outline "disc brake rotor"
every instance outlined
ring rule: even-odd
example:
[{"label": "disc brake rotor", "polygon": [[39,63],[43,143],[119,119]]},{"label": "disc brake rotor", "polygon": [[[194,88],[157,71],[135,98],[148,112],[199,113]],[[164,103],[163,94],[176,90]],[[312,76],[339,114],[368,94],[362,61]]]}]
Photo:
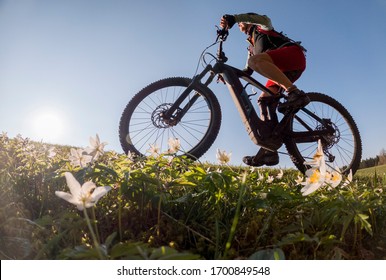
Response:
[{"label": "disc brake rotor", "polygon": [[158,128],[167,128],[172,127],[178,124],[179,120],[178,116],[181,111],[179,107],[176,112],[176,113],[167,118],[166,119],[165,114],[173,104],[171,103],[165,103],[158,106],[157,107],[153,112],[151,118],[153,125]]},{"label": "disc brake rotor", "polygon": [[[324,120],[327,121],[327,129],[332,129],[333,133],[329,133],[322,136],[321,139],[323,150],[324,153],[328,160],[328,161],[332,162],[335,160],[335,156],[330,152],[330,149],[340,141],[341,134],[337,126],[330,120]],[[326,129],[325,125],[321,124],[317,126],[315,130],[322,130]]]}]

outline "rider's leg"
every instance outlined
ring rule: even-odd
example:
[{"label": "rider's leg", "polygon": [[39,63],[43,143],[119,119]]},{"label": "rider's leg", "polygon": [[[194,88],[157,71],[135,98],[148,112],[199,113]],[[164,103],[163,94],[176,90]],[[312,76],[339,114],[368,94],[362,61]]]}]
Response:
[{"label": "rider's leg", "polygon": [[268,93],[264,92],[261,93],[258,99],[258,103],[260,111],[260,116],[261,120],[266,121],[271,121],[278,120],[274,117],[272,112],[276,111],[277,105],[278,105],[279,97],[280,86],[278,85],[274,82],[270,80],[269,80],[266,85],[267,89],[271,92],[275,94],[277,96],[272,96]]},{"label": "rider's leg", "polygon": [[252,69],[257,72],[261,75],[269,79],[274,81],[286,90],[291,89],[294,85],[288,78],[275,64],[272,59],[268,53],[261,53],[256,55],[251,56],[248,61],[248,66]]},{"label": "rider's leg", "polygon": [[[258,100],[258,104],[260,109],[260,116],[263,121],[265,125],[259,129],[262,134],[263,139],[266,138],[273,140],[271,137],[272,130],[277,123],[276,109],[278,102],[278,98],[273,97],[267,93],[262,92]],[[261,148],[256,155],[252,156],[246,156],[243,158],[243,162],[248,165],[257,167],[264,165],[272,166],[279,163],[279,156],[277,151],[272,150],[268,150]],[[277,85],[277,84],[270,80],[266,83],[266,86],[269,90],[277,95],[281,87]]]},{"label": "rider's leg", "polygon": [[[277,84],[286,90],[289,94],[288,101],[284,104],[290,104],[286,108],[294,106],[295,107],[299,106],[299,108],[306,105],[309,101],[308,97],[303,92],[299,91],[293,83],[301,74],[305,68],[305,58],[303,52],[297,48],[283,48],[252,56],[248,61],[248,66],[260,74],[270,79],[266,86],[274,93],[278,92],[277,87],[276,90],[270,87]],[[255,156],[247,156],[242,159],[247,165],[256,166],[268,165],[271,166],[279,163],[279,156],[277,151],[261,148]],[[294,69],[296,71],[296,75],[288,75],[288,73],[294,73]],[[264,92],[262,96],[266,95]]]},{"label": "rider's leg", "polygon": [[[291,107],[294,108],[301,108],[309,103],[309,98],[292,83],[299,77],[306,67],[305,56],[301,49],[296,46],[291,47],[288,47],[274,50],[252,56],[248,59],[248,66],[260,74],[274,81],[289,93],[289,97],[286,103],[281,104],[278,110],[282,112]],[[295,70],[300,74],[294,79],[289,78],[284,72],[294,71]]]}]

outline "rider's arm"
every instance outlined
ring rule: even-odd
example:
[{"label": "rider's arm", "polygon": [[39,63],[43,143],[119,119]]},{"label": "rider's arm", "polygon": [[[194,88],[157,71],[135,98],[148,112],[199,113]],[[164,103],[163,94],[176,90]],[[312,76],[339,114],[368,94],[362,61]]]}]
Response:
[{"label": "rider's arm", "polygon": [[269,17],[265,15],[261,15],[253,13],[248,13],[246,14],[238,14],[234,15],[235,20],[237,23],[241,22],[245,22],[245,23],[258,25],[261,29],[266,30],[268,31],[273,29],[273,27],[271,21]]},{"label": "rider's arm", "polygon": [[248,55],[245,67],[244,68],[242,71],[246,73],[248,75],[252,75],[254,70],[253,69],[249,67],[248,62],[248,61],[252,54],[249,52],[248,51]]}]

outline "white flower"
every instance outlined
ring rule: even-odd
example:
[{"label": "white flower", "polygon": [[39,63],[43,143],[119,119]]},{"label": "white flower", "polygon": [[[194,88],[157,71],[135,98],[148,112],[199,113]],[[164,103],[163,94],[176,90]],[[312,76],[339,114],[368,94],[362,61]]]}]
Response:
[{"label": "white flower", "polygon": [[78,166],[83,167],[92,161],[92,156],[88,155],[86,155],[84,150],[82,149],[77,149],[71,148],[70,153],[71,154],[69,158],[70,161],[73,166]]},{"label": "white flower", "polygon": [[175,157],[171,155],[167,156],[166,158],[169,165],[172,164],[173,161]]},{"label": "white flower", "polygon": [[347,185],[351,184],[353,177],[351,168],[350,171],[347,177],[342,186],[343,187],[347,186]]},{"label": "white flower", "polygon": [[148,151],[151,155],[152,156],[158,156],[160,153],[160,149],[157,144],[150,144],[150,147]]},{"label": "white flower", "polygon": [[258,171],[259,178],[258,176],[258,181],[263,181],[264,179],[264,175],[259,172]]},{"label": "white flower", "polygon": [[219,149],[217,149],[217,152],[216,157],[219,163],[222,164],[226,164],[230,161],[232,153],[229,153],[229,154],[224,151],[222,151]]},{"label": "white flower", "polygon": [[320,138],[318,141],[318,147],[316,152],[313,157],[313,161],[308,162],[304,162],[305,165],[318,166],[316,167],[320,166],[321,162],[324,161],[324,156],[323,149]]},{"label": "white flower", "polygon": [[[337,187],[342,181],[342,174],[339,168],[329,168],[327,170],[323,151],[320,139],[318,142],[318,148],[316,153],[313,157],[314,160],[310,162],[306,162],[303,164],[308,164],[314,166],[314,167],[306,171],[306,181],[301,183],[300,182],[299,176],[297,182],[305,186],[301,189],[302,195],[307,195],[315,191],[321,187],[325,185],[329,186],[329,189]],[[350,173],[347,178],[343,185],[343,187],[351,183],[352,179],[352,172],[350,169]]]},{"label": "white flower", "polygon": [[56,156],[55,147],[50,147],[47,151],[48,156],[47,154],[48,159],[49,158],[52,158]]},{"label": "white flower", "polygon": [[272,183],[274,181],[274,177],[272,176],[268,176],[267,181],[267,183]]},{"label": "white flower", "polygon": [[169,153],[175,153],[179,151],[181,146],[180,141],[177,137],[176,139],[170,138],[168,142],[169,146]]},{"label": "white flower", "polygon": [[98,187],[91,181],[85,183],[81,186],[72,174],[66,171],[65,176],[67,184],[70,190],[70,193],[60,191],[56,191],[55,194],[59,197],[77,206],[78,210],[82,211],[84,208],[88,208],[94,206],[101,197],[111,190],[111,187],[108,186]]},{"label": "white flower", "polygon": [[100,139],[98,134],[96,134],[96,138],[90,137],[90,147],[87,147],[85,150],[88,154],[93,156],[95,161],[96,159],[100,158],[98,157],[104,154],[104,148],[107,144],[107,142],[100,143]]},{"label": "white flower", "polygon": [[261,199],[267,199],[268,193],[260,193],[259,196]]},{"label": "white flower", "polygon": [[127,156],[127,158],[131,161],[133,161],[135,157],[135,153],[134,153],[130,151],[128,151]]},{"label": "white flower", "polygon": [[[319,169],[314,168],[314,169],[307,170],[306,174],[308,177],[306,178],[306,182],[304,182],[301,184],[305,186],[301,189],[301,191],[302,195],[305,196],[310,194],[318,189],[323,185],[324,181],[324,179],[321,174],[319,170]],[[308,175],[307,173],[308,171]]]},{"label": "white flower", "polygon": [[301,189],[303,196],[309,195],[324,185],[325,181],[326,174],[325,165],[324,161],[323,161],[320,168],[313,168],[306,171],[306,181],[301,184],[305,186]]},{"label": "white flower", "polygon": [[295,181],[298,185],[302,183],[304,179],[303,176],[298,175],[296,180]]},{"label": "white flower", "polygon": [[340,171],[339,169],[335,169],[331,172],[326,172],[326,174],[325,183],[326,183],[333,188],[335,188],[340,184],[342,180],[342,176]]},{"label": "white flower", "polygon": [[280,180],[280,178],[281,180],[284,174],[283,170],[279,170],[281,171],[277,174],[276,178]]}]

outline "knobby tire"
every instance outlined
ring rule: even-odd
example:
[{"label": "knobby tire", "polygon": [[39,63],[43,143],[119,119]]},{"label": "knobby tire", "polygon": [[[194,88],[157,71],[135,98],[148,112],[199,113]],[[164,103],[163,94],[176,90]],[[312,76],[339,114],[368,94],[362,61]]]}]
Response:
[{"label": "knobby tire", "polygon": [[198,159],[209,149],[217,137],[221,124],[221,109],[217,99],[213,92],[207,87],[200,83],[196,83],[193,90],[186,101],[190,100],[194,94],[199,93],[198,99],[183,117],[181,121],[176,124],[167,123],[162,117],[162,112],[171,106],[184,89],[188,87],[192,81],[190,78],[178,77],[173,77],[160,80],[149,85],[144,88],[135,95],[127,105],[122,114],[119,126],[119,136],[121,145],[126,154],[130,152],[140,156],[146,156],[150,154],[150,148],[156,146],[160,149],[160,153],[168,153],[168,140],[171,138],[178,139],[181,143],[181,149],[177,153],[178,157],[184,155],[193,159]]},{"label": "knobby tire", "polygon": [[[337,128],[337,132],[329,138],[326,145],[323,150],[328,153],[330,152],[337,158],[333,161],[326,163],[332,167],[339,167],[342,173],[347,175],[351,170],[353,174],[358,170],[362,154],[362,146],[360,134],[356,124],[351,115],[343,105],[333,98],[324,94],[312,92],[307,94],[311,100],[310,104],[305,107],[315,113],[318,117],[331,119],[333,125]],[[317,147],[317,142],[304,144],[305,143],[297,143],[293,138],[287,138],[283,140],[291,159],[297,168],[303,173],[312,166],[305,164],[305,161],[311,161]],[[321,125],[307,116],[301,109],[296,115],[302,119],[308,121],[310,126],[316,131]],[[290,122],[290,129],[295,131],[298,124],[294,115]]]}]

